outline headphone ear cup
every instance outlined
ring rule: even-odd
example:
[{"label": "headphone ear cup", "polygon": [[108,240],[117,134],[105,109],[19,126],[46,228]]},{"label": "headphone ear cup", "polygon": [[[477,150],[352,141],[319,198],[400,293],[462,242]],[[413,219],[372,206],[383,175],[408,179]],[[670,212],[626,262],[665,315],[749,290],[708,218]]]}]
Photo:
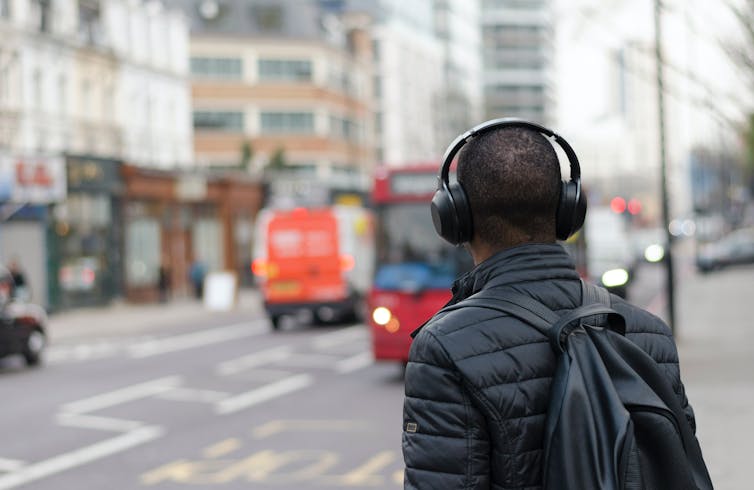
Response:
[{"label": "headphone ear cup", "polygon": [[455,209],[455,213],[457,226],[457,244],[469,242],[472,239],[473,227],[471,210],[466,193],[461,184],[457,181],[449,184],[449,190],[452,197]]},{"label": "headphone ear cup", "polygon": [[450,194],[446,185],[444,185],[434,193],[431,203],[431,211],[432,219],[435,230],[439,236],[454,245],[456,245],[457,230],[455,212]]},{"label": "headphone ear cup", "polygon": [[585,218],[587,210],[587,201],[586,194],[583,189],[579,189],[579,195],[574,212],[574,217],[571,232],[573,234],[580,230],[585,222]]},{"label": "headphone ear cup", "polygon": [[556,236],[558,240],[567,240],[575,230],[575,212],[578,207],[579,195],[579,188],[578,183],[571,181],[562,181],[561,184],[560,196],[556,216]]},{"label": "headphone ear cup", "polygon": [[457,245],[470,241],[472,232],[471,213],[465,192],[459,183],[454,182],[449,185],[445,184],[435,192],[431,202],[431,214],[434,227],[438,235],[453,245]]}]

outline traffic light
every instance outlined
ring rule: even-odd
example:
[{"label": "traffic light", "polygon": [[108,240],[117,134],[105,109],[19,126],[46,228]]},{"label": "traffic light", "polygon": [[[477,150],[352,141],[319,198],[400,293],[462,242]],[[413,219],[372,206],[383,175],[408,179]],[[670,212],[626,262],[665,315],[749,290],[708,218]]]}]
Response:
[{"label": "traffic light", "polygon": [[611,200],[610,205],[611,210],[617,214],[621,214],[625,212],[627,208],[626,200],[618,195]]},{"label": "traffic light", "polygon": [[633,221],[641,213],[642,205],[639,199],[635,198],[626,199],[625,197],[617,196],[610,201],[610,208],[614,213],[623,215],[627,221]]},{"label": "traffic light", "polygon": [[634,198],[633,198],[628,201],[627,208],[628,212],[632,215],[638,215],[641,211],[642,207],[641,203],[638,199]]}]

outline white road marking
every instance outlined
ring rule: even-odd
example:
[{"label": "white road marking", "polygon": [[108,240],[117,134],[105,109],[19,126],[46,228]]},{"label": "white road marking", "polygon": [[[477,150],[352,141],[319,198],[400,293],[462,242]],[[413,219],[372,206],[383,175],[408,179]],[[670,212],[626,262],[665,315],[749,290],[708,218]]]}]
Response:
[{"label": "white road marking", "polygon": [[367,333],[366,329],[360,326],[355,326],[353,327],[349,327],[329,333],[321,335],[313,341],[313,346],[317,349],[325,349],[351,342],[363,339]]},{"label": "white road marking", "polygon": [[127,402],[151,396],[171,390],[177,387],[182,381],[181,377],[177,376],[170,376],[151,381],[134,385],[124,388],[66,404],[62,408],[63,412],[78,414],[90,412]]},{"label": "white road marking", "polygon": [[136,421],[120,419],[75,413],[61,413],[57,415],[57,423],[62,426],[74,427],[90,429],[111,431],[120,432],[128,432],[143,426],[143,423]]},{"label": "white road marking", "polygon": [[336,364],[336,363],[340,357],[332,355],[322,354],[315,354],[299,353],[285,360],[283,364],[286,367],[304,368],[311,367],[322,367],[329,368]]},{"label": "white road marking", "polygon": [[280,346],[246,355],[239,358],[229,360],[219,364],[215,370],[220,375],[230,375],[237,374],[243,371],[262,365],[281,361],[291,356],[293,352],[289,346]]},{"label": "white road marking", "polygon": [[20,460],[16,460],[3,458],[0,458],[0,472],[10,472],[15,471],[24,466],[24,462]]},{"label": "white road marking", "polygon": [[374,363],[374,358],[371,351],[366,351],[337,362],[335,368],[336,372],[343,374],[349,373],[369,366]]},{"label": "white road marking", "polygon": [[306,431],[331,433],[336,432],[352,432],[359,431],[364,432],[372,430],[373,424],[367,421],[353,420],[300,420],[282,419],[280,420],[273,420],[253,429],[252,434],[255,439],[264,439],[285,432],[302,432]]},{"label": "white road marking", "polygon": [[103,342],[94,344],[82,344],[74,346],[53,346],[45,352],[45,356],[46,362],[58,363],[65,361],[83,361],[100,359],[113,356],[124,350],[123,347],[117,343],[106,343]]},{"label": "white road marking", "polygon": [[158,438],[165,433],[160,427],[147,426],[106,440],[23,467],[9,474],[0,476],[0,490],[8,490],[94,461],[132,448]]},{"label": "white road marking", "polygon": [[192,402],[213,403],[228,398],[229,393],[211,390],[182,388],[176,388],[169,391],[156,395],[156,397],[165,400],[187,402]]},{"label": "white road marking", "polygon": [[195,348],[242,338],[259,335],[268,331],[266,319],[252,322],[247,322],[209,329],[191,333],[154,340],[132,345],[127,349],[132,358],[141,358]]},{"label": "white road marking", "polygon": [[309,386],[314,383],[314,379],[311,375],[305,374],[293,376],[284,379],[218,402],[215,407],[215,412],[222,415],[236,412],[275,398],[304,388]]}]

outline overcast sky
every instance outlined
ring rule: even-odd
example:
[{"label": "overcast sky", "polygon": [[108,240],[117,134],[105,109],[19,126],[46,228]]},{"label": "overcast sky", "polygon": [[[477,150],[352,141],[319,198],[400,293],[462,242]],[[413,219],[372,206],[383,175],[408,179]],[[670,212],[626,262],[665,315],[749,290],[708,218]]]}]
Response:
[{"label": "overcast sky", "polygon": [[[557,36],[556,74],[558,98],[558,125],[573,128],[586,128],[606,112],[610,80],[610,53],[629,39],[651,43],[653,39],[653,0],[556,0]],[[680,71],[666,74],[669,81],[669,90],[691,99],[712,98],[723,113],[735,117],[740,115],[742,81],[730,64],[720,46],[720,41],[735,36],[735,25],[732,18],[718,0],[665,0],[667,6],[663,16],[664,50],[667,61]],[[700,121],[688,129],[690,139],[703,138],[706,132],[703,113],[693,118]],[[683,70],[691,77],[678,75]]]}]

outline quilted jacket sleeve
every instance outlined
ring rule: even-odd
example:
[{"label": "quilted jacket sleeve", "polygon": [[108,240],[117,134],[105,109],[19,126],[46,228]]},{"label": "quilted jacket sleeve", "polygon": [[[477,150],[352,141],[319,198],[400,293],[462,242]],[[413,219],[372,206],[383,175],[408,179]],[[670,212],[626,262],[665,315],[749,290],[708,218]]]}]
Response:
[{"label": "quilted jacket sleeve", "polygon": [[489,440],[484,418],[472,403],[462,378],[438,340],[425,328],[416,338],[412,345],[406,370],[402,445],[405,465],[404,488],[421,490],[454,489],[488,489],[490,485],[489,466]]},{"label": "quilted jacket sleeve", "polygon": [[613,305],[626,319],[628,323],[627,337],[651,356],[663,369],[674,391],[678,397],[679,401],[692,430],[696,433],[696,422],[694,412],[685,393],[685,388],[681,380],[678,351],[671,330],[664,321],[644,310],[637,309],[629,305],[623,300],[613,297]]}]

